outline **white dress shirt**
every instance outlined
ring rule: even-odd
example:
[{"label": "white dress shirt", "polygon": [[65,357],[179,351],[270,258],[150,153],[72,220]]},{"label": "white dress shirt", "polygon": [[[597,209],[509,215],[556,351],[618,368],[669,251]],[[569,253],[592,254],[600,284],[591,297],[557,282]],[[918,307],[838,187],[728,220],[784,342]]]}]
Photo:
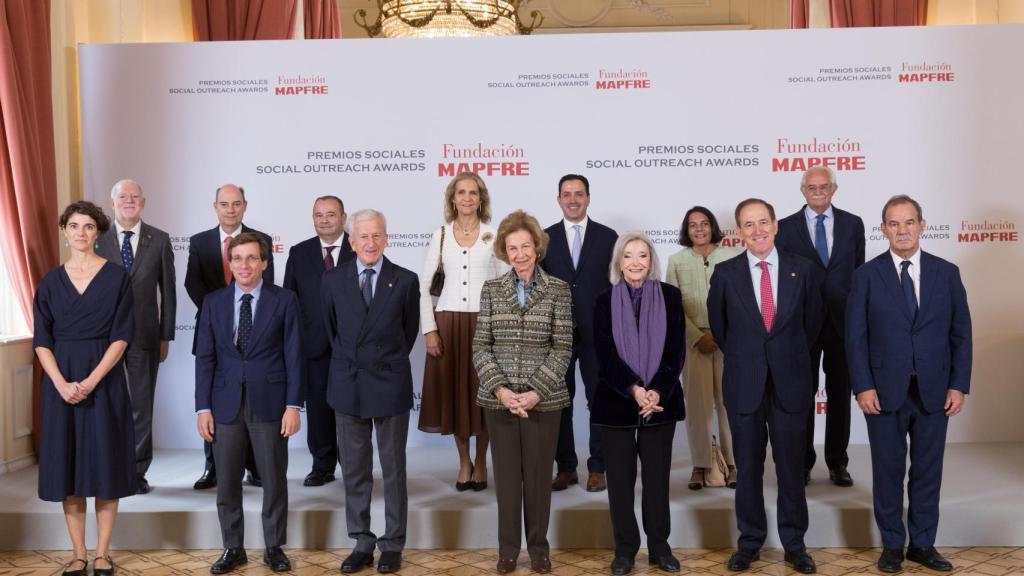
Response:
[{"label": "white dress shirt", "polygon": [[334,243],[325,243],[322,239],[320,240],[321,252],[321,258],[323,259],[327,256],[327,252],[326,248],[333,246],[334,248],[330,253],[334,266],[337,267],[338,263],[338,259],[342,249],[343,241],[345,237],[343,233]]},{"label": "white dress shirt", "polygon": [[[480,296],[484,281],[499,277],[504,271],[503,266],[494,255],[493,246],[496,239],[496,228],[481,222],[477,239],[473,246],[465,247],[458,245],[452,224],[444,224],[444,251],[442,256],[440,249],[440,228],[434,232],[420,278],[420,307],[422,334],[438,330],[433,311],[479,312]],[[429,291],[431,281],[438,266],[439,259],[443,262],[445,281],[442,292],[435,306]]]},{"label": "white dress shirt", "polygon": [[589,220],[589,216],[584,216],[584,218],[577,223],[573,223],[563,218],[563,223],[566,232],[567,246],[568,246],[570,255],[571,255],[575,234],[574,226],[579,225],[580,229],[581,248],[582,250],[582,245],[585,240],[586,231]]},{"label": "white dress shirt", "polygon": [[[919,248],[908,260],[912,263],[907,270],[914,284],[915,296],[920,307],[920,258],[921,252]],[[905,259],[890,250],[890,254],[893,260],[897,274],[897,278],[901,278],[902,270],[902,263]]]},{"label": "white dress shirt", "polygon": [[[764,260],[768,265],[774,307],[777,313],[779,308],[778,301],[778,266],[779,258],[777,249],[773,248]],[[747,249],[746,254],[753,284],[753,289],[759,310],[763,309],[760,288],[762,271],[758,264],[761,261]]]},{"label": "white dress shirt", "polygon": [[137,255],[138,249],[139,239],[141,231],[141,220],[136,223],[134,227],[130,228],[123,228],[115,218],[115,226],[118,250],[120,251],[124,238],[124,232],[129,231],[133,233],[129,241],[131,248],[133,257]]}]

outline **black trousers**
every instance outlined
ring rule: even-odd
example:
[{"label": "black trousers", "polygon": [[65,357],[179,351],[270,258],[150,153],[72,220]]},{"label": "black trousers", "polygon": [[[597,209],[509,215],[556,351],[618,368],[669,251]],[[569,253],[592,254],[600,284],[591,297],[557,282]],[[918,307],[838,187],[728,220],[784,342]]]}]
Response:
[{"label": "black trousers", "polygon": [[[824,453],[826,466],[831,469],[841,466],[847,466],[851,419],[851,388],[848,365],[846,360],[844,337],[836,331],[831,319],[826,316],[824,325],[812,351],[813,379],[814,389],[811,393],[816,395],[819,388],[819,372],[818,367],[824,358],[825,386],[827,401]],[[810,470],[816,462],[816,455],[813,443],[816,410],[812,410],[807,419],[805,469]]]},{"label": "black trousers", "polygon": [[[567,388],[571,403],[561,411],[561,420],[555,460],[558,471],[575,471],[578,465],[573,426],[573,419],[576,388],[576,366],[578,361],[584,385],[588,411],[597,387],[599,366],[593,346],[581,345],[574,348],[565,378]],[[602,440],[603,434],[600,427],[590,423],[589,446],[589,456],[587,462],[588,472],[604,473],[606,466],[604,459]]]},{"label": "black trousers", "polygon": [[641,507],[643,527],[647,538],[648,553],[652,558],[672,553],[668,541],[670,532],[669,489],[672,455],[672,446],[676,423],[672,422],[660,425],[625,428],[603,427],[607,485],[616,556],[634,558],[639,550],[641,540],[634,509],[634,501],[638,456],[641,466],[642,498]]},{"label": "black trousers", "polygon": [[328,352],[321,357],[306,359],[307,391],[306,397],[307,445],[313,459],[312,470],[323,473],[333,474],[338,461],[338,449],[335,412],[328,404],[326,394],[329,373],[330,357]]}]

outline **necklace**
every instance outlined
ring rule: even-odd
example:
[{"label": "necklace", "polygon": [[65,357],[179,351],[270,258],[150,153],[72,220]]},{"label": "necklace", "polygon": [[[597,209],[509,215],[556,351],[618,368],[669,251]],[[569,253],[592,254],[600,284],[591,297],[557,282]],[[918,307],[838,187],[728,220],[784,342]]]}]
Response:
[{"label": "necklace", "polygon": [[477,227],[479,223],[479,221],[472,226],[468,228],[464,227],[460,225],[461,231],[464,235],[469,236]]}]

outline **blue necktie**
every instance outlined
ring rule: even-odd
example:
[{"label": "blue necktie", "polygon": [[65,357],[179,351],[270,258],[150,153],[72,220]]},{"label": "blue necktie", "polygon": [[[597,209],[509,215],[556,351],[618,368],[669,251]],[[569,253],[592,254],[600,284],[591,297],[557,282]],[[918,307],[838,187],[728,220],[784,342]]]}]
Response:
[{"label": "blue necktie", "polygon": [[133,254],[130,240],[134,233],[131,231],[123,231],[124,236],[121,248],[121,257],[126,271],[130,273],[133,265]]},{"label": "blue necktie", "polygon": [[824,266],[828,267],[829,255],[826,231],[824,224],[826,216],[825,214],[820,214],[816,216],[815,235],[815,247],[819,257]]},{"label": "blue necktie", "polygon": [[902,288],[907,307],[910,312],[913,319],[916,319],[916,315],[918,311],[918,305],[915,290],[914,283],[909,273],[909,268],[911,261],[905,260],[901,262],[901,276],[900,274]]},{"label": "blue necktie", "polygon": [[236,347],[240,354],[244,354],[246,350],[252,331],[253,320],[251,302],[253,299],[253,294],[243,294],[241,298],[242,302],[240,308],[238,326],[236,338]]},{"label": "blue necktie", "polygon": [[577,224],[572,226],[574,230],[574,237],[571,250],[571,257],[574,269],[578,267],[578,263],[581,249],[581,225]]},{"label": "blue necktie", "polygon": [[363,271],[364,280],[361,289],[363,300],[368,309],[370,305],[373,297],[373,287],[372,278],[375,272],[372,268],[368,268]]}]

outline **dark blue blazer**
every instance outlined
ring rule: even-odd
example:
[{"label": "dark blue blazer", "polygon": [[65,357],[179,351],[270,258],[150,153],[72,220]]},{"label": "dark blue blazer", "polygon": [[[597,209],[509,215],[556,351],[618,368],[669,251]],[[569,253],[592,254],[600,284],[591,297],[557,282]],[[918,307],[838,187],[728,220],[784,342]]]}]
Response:
[{"label": "dark blue blazer", "polygon": [[298,301],[294,293],[264,282],[254,316],[252,334],[245,354],[238,353],[234,339],[234,284],[210,294],[204,301],[199,323],[195,367],[195,410],[212,410],[215,422],[228,423],[236,419],[241,405],[242,385],[244,381],[250,408],[260,421],[280,420],[287,406],[303,406],[305,396]]},{"label": "dark blue blazer", "polygon": [[711,279],[708,298],[709,328],[724,354],[723,394],[726,407],[731,413],[748,414],[755,412],[761,405],[769,375],[772,379],[776,403],[784,412],[797,414],[810,410],[813,402],[812,363],[810,350],[819,332],[823,320],[820,281],[812,262],[794,254],[778,251],[779,261],[776,314],[771,333],[766,330],[756,300],[746,252],[717,265]]},{"label": "dark blue blazer", "polygon": [[[212,229],[198,233],[190,237],[187,266],[184,283],[187,293],[196,307],[196,330],[193,343],[193,354],[195,354],[198,340],[198,326],[205,296],[225,286],[222,262],[222,246],[219,234],[219,225]],[[250,228],[242,224],[242,232],[256,233],[262,236],[271,249],[267,267],[262,276],[265,285],[274,283],[273,242],[271,236]]]},{"label": "dark blue blazer", "polygon": [[[321,281],[325,271],[320,238],[315,236],[295,245],[290,249],[285,272],[283,287],[293,291],[297,294],[302,316],[302,337],[303,351],[306,358],[318,358],[329,352],[329,343],[324,325],[324,317],[321,296]],[[354,258],[347,234],[343,234],[336,262],[340,265]]]},{"label": "dark blue blazer", "polygon": [[327,395],[328,404],[337,412],[361,418],[370,418],[394,416],[409,411],[413,404],[412,374],[409,355],[419,332],[419,282],[416,274],[394,264],[384,257],[371,306],[367,309],[362,300],[355,258],[325,274],[321,286],[325,328],[332,348]]},{"label": "dark blue blazer", "polygon": [[882,411],[896,411],[901,407],[907,396],[911,373],[916,369],[919,392],[925,411],[932,412],[943,410],[948,388],[969,394],[972,365],[972,324],[965,291],[958,267],[948,261],[921,251],[919,311],[916,320],[912,318],[904,300],[899,275],[888,250],[858,269],[854,275],[846,316],[846,346],[852,389],[855,394],[871,389],[876,389]]},{"label": "dark blue blazer", "polygon": [[[615,344],[611,307],[611,288],[598,295],[595,308],[594,327],[595,346],[600,367],[599,380],[591,407],[591,423],[598,425],[616,427],[635,427],[640,424],[639,408],[631,392],[633,385],[643,385],[640,379],[619,355]],[[681,293],[675,286],[659,282],[665,302],[667,331],[659,369],[646,388],[657,390],[661,398],[660,403],[664,411],[653,414],[645,426],[684,420],[685,416],[683,392],[679,378],[683,366],[685,345],[685,328]]]},{"label": "dark blue blazer", "polygon": [[549,237],[548,249],[544,259],[540,263],[546,272],[568,283],[572,294],[575,326],[573,342],[575,348],[593,345],[593,329],[594,307],[598,295],[610,287],[609,274],[609,265],[618,235],[614,230],[590,219],[586,229],[580,253],[578,269],[573,267],[570,249],[568,244],[563,219],[545,229]]},{"label": "dark blue blazer", "polygon": [[863,222],[860,217],[833,206],[833,244],[827,268],[822,264],[813,243],[804,212],[805,206],[797,212],[779,221],[778,233],[775,241],[777,249],[800,255],[814,263],[821,273],[824,306],[828,313],[829,320],[838,335],[844,334],[844,323],[847,299],[852,281],[854,271],[865,262],[865,230]]}]

